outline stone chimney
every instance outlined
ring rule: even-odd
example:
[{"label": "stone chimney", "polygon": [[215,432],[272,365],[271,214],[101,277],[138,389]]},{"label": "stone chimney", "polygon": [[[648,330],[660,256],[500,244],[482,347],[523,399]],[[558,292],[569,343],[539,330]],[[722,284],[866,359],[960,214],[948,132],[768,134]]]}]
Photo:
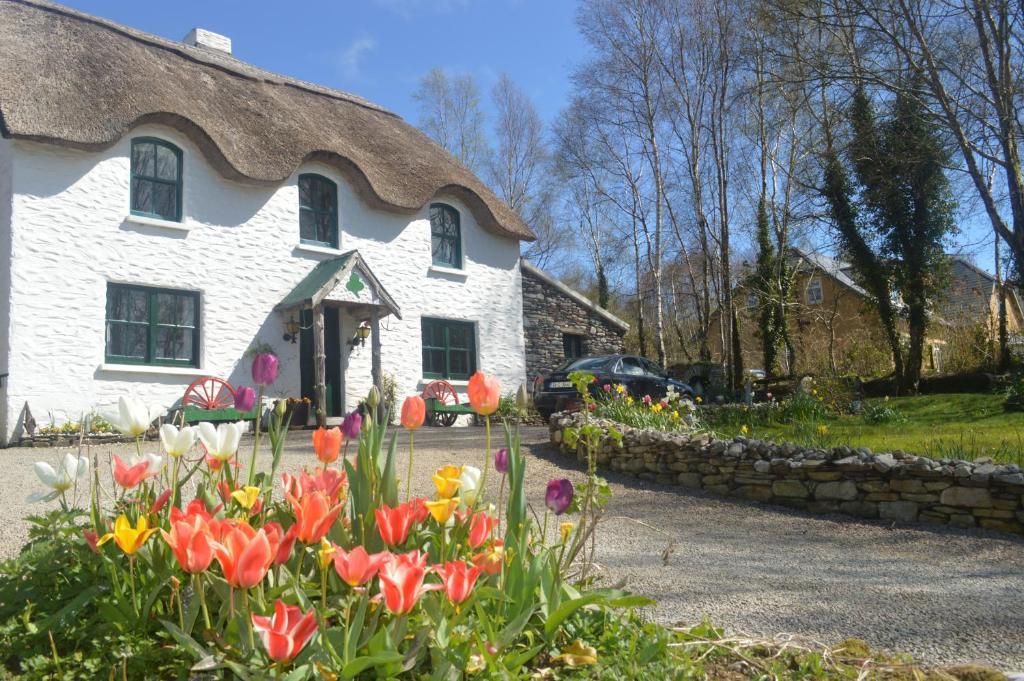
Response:
[{"label": "stone chimney", "polygon": [[202,28],[193,28],[186,36],[183,41],[187,45],[224,52],[230,54],[232,53],[231,39],[227,37]]}]

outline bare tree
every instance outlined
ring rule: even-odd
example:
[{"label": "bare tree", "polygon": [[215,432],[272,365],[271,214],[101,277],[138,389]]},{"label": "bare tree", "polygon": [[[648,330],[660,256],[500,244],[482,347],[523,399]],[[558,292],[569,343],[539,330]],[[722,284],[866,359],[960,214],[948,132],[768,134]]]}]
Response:
[{"label": "bare tree", "polygon": [[473,77],[469,74],[450,76],[442,69],[435,67],[422,78],[413,96],[419,106],[419,127],[428,135],[473,171],[479,171],[487,157],[487,145],[484,130],[484,116],[481,108],[479,90]]}]

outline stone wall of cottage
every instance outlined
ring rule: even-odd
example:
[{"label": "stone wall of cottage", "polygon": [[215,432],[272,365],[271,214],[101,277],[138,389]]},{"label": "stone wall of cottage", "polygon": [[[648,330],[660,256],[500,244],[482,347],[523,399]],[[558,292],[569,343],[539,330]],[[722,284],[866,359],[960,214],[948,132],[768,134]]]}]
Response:
[{"label": "stone wall of cottage", "polygon": [[583,351],[584,355],[622,352],[623,331],[607,319],[524,268],[522,272],[523,318],[527,377],[530,382],[552,371],[565,361],[563,334],[575,334],[583,337]]},{"label": "stone wall of cottage", "polygon": [[[962,528],[981,528],[1024,535],[1024,474],[1020,467],[983,461],[935,460],[898,451],[876,454],[865,448],[839,447],[831,450],[807,449],[795,445],[737,438],[731,441],[716,440],[707,435],[688,435],[636,429],[615,424],[623,436],[621,447],[606,437],[597,455],[598,467],[665,484],[704,489],[712,493],[797,508],[816,513],[840,513],[863,518],[950,525]],[[551,438],[565,452],[585,460],[586,448],[580,445],[570,449],[565,443],[564,429],[580,425],[581,415],[557,415],[550,420]]]}]

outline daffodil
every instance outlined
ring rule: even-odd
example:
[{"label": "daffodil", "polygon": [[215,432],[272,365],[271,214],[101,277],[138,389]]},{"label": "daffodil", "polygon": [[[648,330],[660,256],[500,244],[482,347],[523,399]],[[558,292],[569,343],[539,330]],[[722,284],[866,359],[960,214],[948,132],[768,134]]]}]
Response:
[{"label": "daffodil", "polygon": [[98,545],[102,545],[112,538],[125,554],[134,555],[144,544],[151,535],[156,532],[158,528],[149,528],[146,517],[140,516],[134,529],[126,515],[122,514],[116,519],[113,532],[106,534],[98,540]]},{"label": "daffodil", "polygon": [[672,415],[673,420],[678,420],[681,418],[679,413],[678,411],[674,411],[673,410]]},{"label": "daffodil", "polygon": [[745,425],[742,425],[740,430],[741,434],[746,435],[749,433],[749,429],[747,425],[743,424]]},{"label": "daffodil", "polygon": [[158,405],[147,405],[140,400],[123,396],[119,399],[117,412],[109,411],[102,416],[118,431],[128,436],[137,438],[147,432],[151,424],[166,411],[165,407]]},{"label": "daffodil", "polygon": [[432,479],[438,491],[438,496],[444,499],[448,499],[454,496],[458,490],[461,483],[462,468],[454,465],[447,465],[438,469],[432,477]]},{"label": "daffodil", "polygon": [[196,436],[194,429],[189,426],[185,426],[180,429],[171,424],[163,424],[159,432],[161,441],[165,452],[172,458],[179,458],[188,452],[194,444]]},{"label": "daffodil", "polygon": [[826,435],[828,432],[828,426],[823,424],[818,426],[818,434],[822,436]]},{"label": "daffodil", "polygon": [[696,404],[701,404],[703,400],[702,401],[702,397],[698,395],[698,396],[695,397],[694,400]]},{"label": "daffodil", "polygon": [[563,544],[566,543],[573,530],[576,524],[570,521],[566,521],[561,523],[559,527],[561,540]]},{"label": "daffodil", "polygon": [[623,394],[625,391],[625,386],[621,384],[616,384],[615,387],[615,391],[619,394]]},{"label": "daffodil", "polygon": [[67,453],[56,470],[48,462],[38,462],[34,463],[34,469],[41,482],[51,490],[47,492],[35,492],[27,498],[29,502],[54,500],[73,487],[78,479],[87,475],[89,468],[89,460],[83,456],[76,456],[71,453]]},{"label": "daffodil", "polygon": [[654,413],[658,413],[662,411],[662,406],[660,403],[656,403],[651,405],[651,411]]},{"label": "daffodil", "polygon": [[425,505],[430,513],[437,523],[443,526],[447,523],[461,500],[457,497],[449,499],[442,499],[434,501],[426,501]]},{"label": "daffodil", "polygon": [[251,509],[259,497],[261,491],[259,487],[251,486],[246,486],[239,490],[236,490],[231,493],[231,497],[238,502],[240,506],[247,510]]}]

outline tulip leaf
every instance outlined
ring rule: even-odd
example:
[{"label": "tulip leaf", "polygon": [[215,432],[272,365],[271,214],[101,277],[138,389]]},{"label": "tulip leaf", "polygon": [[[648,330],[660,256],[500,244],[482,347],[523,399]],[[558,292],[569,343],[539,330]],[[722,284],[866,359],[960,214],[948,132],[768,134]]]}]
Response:
[{"label": "tulip leaf", "polygon": [[396,652],[385,651],[372,656],[362,656],[353,660],[343,667],[341,673],[344,678],[353,678],[357,676],[368,669],[380,666],[385,666],[402,663],[404,659],[402,655]]},{"label": "tulip leaf", "polygon": [[397,432],[392,434],[390,443],[381,478],[381,488],[380,490],[382,501],[390,507],[394,507],[398,505],[398,488],[395,469],[395,457],[397,441]]},{"label": "tulip leaf", "polygon": [[524,666],[540,652],[544,648],[544,644],[540,644],[526,650],[506,656],[503,660],[503,665],[508,668],[517,669]]},{"label": "tulip leaf", "polygon": [[646,607],[656,605],[656,601],[652,599],[642,596],[629,595],[614,599],[608,601],[608,606],[615,608],[627,608]]},{"label": "tulip leaf", "polygon": [[99,591],[99,587],[95,585],[86,589],[55,613],[35,625],[38,631],[45,631],[66,617],[72,616],[93,599]]},{"label": "tulip leaf", "polygon": [[207,651],[194,639],[183,631],[176,625],[166,620],[160,620],[160,622],[176,641],[181,645],[195,654],[201,660],[205,659],[208,655]]},{"label": "tulip leaf", "polygon": [[607,600],[607,596],[603,593],[597,592],[591,592],[584,595],[561,604],[557,610],[545,621],[544,630],[545,634],[550,640],[558,630],[564,620],[579,609],[588,605],[602,602]]}]

